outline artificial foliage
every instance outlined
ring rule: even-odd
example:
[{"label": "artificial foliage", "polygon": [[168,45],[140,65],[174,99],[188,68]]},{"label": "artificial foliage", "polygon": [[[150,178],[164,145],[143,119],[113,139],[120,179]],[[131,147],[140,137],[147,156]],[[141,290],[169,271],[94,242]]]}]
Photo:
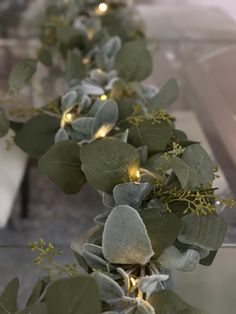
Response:
[{"label": "artificial foliage", "polygon": [[11,281],[0,297],[0,312],[4,314],[22,313],[43,314],[172,314],[176,313],[197,314],[203,313],[183,301],[172,289],[171,270],[192,271],[200,264],[207,266],[211,264],[224,239],[226,224],[216,212],[216,202],[231,206],[233,201],[223,199],[214,192],[213,184],[217,167],[200,144],[188,138],[184,132],[175,128],[175,118],[165,110],[178,99],[179,90],[177,81],[171,78],[161,89],[142,83],[152,72],[152,60],[141,24],[131,17],[136,15],[122,2],[114,1],[104,2],[75,0],[70,2],[48,2],[47,15],[42,27],[42,46],[38,54],[38,59],[21,61],[12,70],[9,80],[9,93],[13,99],[20,96],[20,92],[36,72],[37,64],[41,63],[48,68],[48,75],[38,82],[45,94],[44,99],[50,98],[48,90],[54,91],[58,78],[63,78],[67,86],[62,93],[42,104],[40,109],[32,110],[33,116],[23,121],[16,120],[10,111],[0,109],[0,136],[6,135],[9,127],[15,131],[14,142],[30,156],[38,160],[39,169],[67,194],[78,193],[83,185],[87,182],[102,195],[105,211],[94,218],[94,227],[72,241],[71,247],[77,261],[64,265],[58,264],[56,257],[62,253],[51,244],[47,244],[42,240],[28,245],[35,255],[34,262],[45,269],[47,276],[38,281],[23,310],[17,308],[17,298],[19,283],[16,278]]}]

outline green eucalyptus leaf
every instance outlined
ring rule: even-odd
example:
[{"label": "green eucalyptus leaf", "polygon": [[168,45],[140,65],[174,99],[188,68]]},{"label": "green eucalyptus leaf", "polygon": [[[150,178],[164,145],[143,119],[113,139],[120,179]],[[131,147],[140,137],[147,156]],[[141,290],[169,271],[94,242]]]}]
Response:
[{"label": "green eucalyptus leaf", "polygon": [[29,306],[25,309],[16,313],[17,314],[48,314],[48,312],[47,307],[45,303],[36,303],[38,304],[33,304]]},{"label": "green eucalyptus leaf", "polygon": [[[94,218],[94,222],[98,224],[104,225],[110,213],[110,211],[110,210],[103,213],[98,215]],[[111,207],[114,208],[114,206]]]},{"label": "green eucalyptus leaf", "polygon": [[183,253],[180,252],[176,247],[172,246],[171,246],[164,250],[164,252],[158,257],[157,262],[163,267],[169,269],[175,269],[183,271],[194,271],[199,264],[200,260],[200,255],[197,251],[190,249],[189,249]]},{"label": "green eucalyptus leaf", "polygon": [[143,300],[142,300],[138,303],[137,304],[137,309],[135,313],[136,314],[155,314],[155,312],[151,305],[147,302]]},{"label": "green eucalyptus leaf", "polygon": [[125,128],[129,128],[130,126],[129,121],[128,123],[127,118],[133,115],[134,111],[134,107],[136,104],[135,100],[133,99],[125,98],[121,97],[123,98],[118,102],[119,112],[119,122],[121,126]]},{"label": "green eucalyptus leaf", "polygon": [[146,264],[150,259],[154,252],[153,252],[150,240],[148,236],[146,228],[140,216],[136,210],[129,206],[122,205],[113,209],[107,219],[105,225],[103,234],[102,241],[103,252],[105,257],[110,263],[121,264]]},{"label": "green eucalyptus leaf", "polygon": [[108,267],[109,267],[108,262],[104,259],[102,247],[94,244],[89,243],[85,243],[84,245],[83,256],[85,260],[92,270],[93,269],[97,269],[107,271]]},{"label": "green eucalyptus leaf", "polygon": [[77,92],[73,90],[72,90],[68,92],[61,98],[61,106],[63,111],[65,111],[74,107],[72,106],[76,104],[77,96]]},{"label": "green eucalyptus leaf", "polygon": [[114,208],[115,206],[115,201],[113,195],[109,194],[110,193],[103,192],[102,195],[102,200],[104,205],[108,208]]},{"label": "green eucalyptus leaf", "polygon": [[179,241],[185,243],[198,246],[204,249],[209,250],[218,250],[222,244],[224,240],[225,235],[227,228],[227,226],[223,219],[216,214],[202,215],[199,216],[193,213],[186,215],[182,218],[184,229],[178,237]]},{"label": "green eucalyptus leaf", "polygon": [[136,209],[138,209],[142,202],[150,193],[152,189],[152,186],[149,182],[138,184],[132,182],[128,182],[128,183],[119,184],[115,186],[113,190],[113,194],[115,201],[117,205],[128,205]]},{"label": "green eucalyptus leaf", "polygon": [[85,182],[85,178],[81,169],[80,154],[80,146],[76,143],[72,141],[65,141],[53,145],[40,159],[38,165],[40,170],[43,174],[47,176],[55,183],[60,186],[63,191],[68,194],[74,194],[78,192],[81,188]]},{"label": "green eucalyptus leaf", "polygon": [[81,136],[81,138],[89,140],[90,138],[91,140],[93,126],[94,124],[95,119],[91,117],[82,117],[80,118],[75,119],[77,120],[72,121],[71,125],[74,130]]},{"label": "green eucalyptus leaf", "polygon": [[97,96],[105,94],[104,93],[104,89],[99,86],[96,84],[88,82],[83,81],[81,85],[76,88],[76,89],[79,93],[83,93],[89,95],[93,95]]},{"label": "green eucalyptus leaf", "polygon": [[101,314],[101,306],[99,298],[99,291],[95,280],[87,276],[80,275],[76,277],[67,279],[61,279],[54,282],[48,287],[45,299],[47,306],[48,310],[48,314],[54,314],[58,313],[69,314]]},{"label": "green eucalyptus leaf", "polygon": [[[97,245],[101,245],[102,240],[103,226],[99,225],[94,226],[96,227],[91,228],[87,231],[77,237],[72,241],[71,246],[72,251],[74,252],[77,260],[80,266],[81,266],[87,273],[89,269],[88,265],[89,266],[84,257],[85,245],[88,243]],[[94,263],[94,255],[92,258]],[[88,258],[90,257],[86,257],[86,259]],[[100,260],[99,258],[99,262],[101,262]]]},{"label": "green eucalyptus leaf", "polygon": [[45,48],[42,48],[39,53],[39,56],[38,57],[40,62],[46,66],[51,66],[52,64],[52,55],[49,49]]},{"label": "green eucalyptus leaf", "polygon": [[49,277],[45,277],[43,278],[38,280],[33,289],[28,300],[27,301],[26,305],[28,306],[26,307],[33,305],[37,302],[44,291],[47,285],[50,281]]},{"label": "green eucalyptus leaf", "polygon": [[3,109],[1,107],[0,110],[0,138],[3,137],[7,134],[10,127],[10,124],[7,118]]},{"label": "green eucalyptus leaf", "polygon": [[174,242],[180,233],[182,229],[182,222],[177,216],[172,213],[167,213],[161,214],[159,209],[155,208],[144,210],[139,213],[147,229],[148,234],[151,240],[153,249],[155,253],[155,257],[159,256],[162,252]]},{"label": "green eucalyptus leaf", "polygon": [[177,81],[174,79],[170,79],[154,97],[148,100],[148,110],[150,111],[164,109],[175,102],[177,99],[179,95],[179,89]]},{"label": "green eucalyptus leaf", "polygon": [[127,85],[128,86],[126,87],[132,91],[145,102],[146,102],[146,98],[144,92],[143,93],[143,88],[140,82],[134,81],[132,82],[131,82]]},{"label": "green eucalyptus leaf", "polygon": [[145,168],[147,168],[147,169],[155,172],[161,175],[163,175],[163,171],[165,171],[165,172],[171,169],[172,167],[172,163],[173,159],[170,154],[168,159],[162,157],[164,157],[162,153],[157,153],[159,154],[155,154],[149,158],[145,164]]},{"label": "green eucalyptus leaf", "polygon": [[105,139],[98,140],[90,144],[83,146],[81,150],[81,154],[82,168],[88,181],[92,186],[98,190],[104,191],[109,193],[113,190],[114,186],[120,183],[126,182],[130,181],[130,177],[135,170],[139,168],[139,156],[135,148],[129,144],[120,142],[114,139],[108,138],[103,138]]},{"label": "green eucalyptus leaf", "polygon": [[183,130],[174,129],[173,132],[173,136],[180,142],[189,140],[188,139],[188,138],[185,132],[181,131]]},{"label": "green eucalyptus leaf", "polygon": [[137,41],[132,41],[124,44],[117,54],[115,62],[115,67],[118,73],[118,76],[128,82],[133,81],[141,81],[147,78],[151,74],[152,70],[152,59],[149,52],[146,47],[145,42],[140,40],[135,40]]},{"label": "green eucalyptus leaf", "polygon": [[106,128],[108,132],[107,133],[115,126],[118,119],[118,107],[116,102],[112,99],[108,99],[108,100],[102,103],[99,109],[96,113],[93,128],[93,134],[96,135],[96,134],[100,129],[104,127]]},{"label": "green eucalyptus leaf", "polygon": [[60,128],[55,135],[55,143],[59,143],[60,142],[69,140],[69,135],[65,129],[66,128]]},{"label": "green eucalyptus leaf", "polygon": [[142,278],[139,282],[139,288],[142,292],[151,294],[152,293],[161,289],[160,282],[165,281],[169,279],[169,275],[161,274],[154,274],[156,275],[152,275],[143,277]]},{"label": "green eucalyptus leaf", "polygon": [[49,115],[43,114],[34,117],[25,123],[23,127],[18,131],[15,137],[15,142],[17,146],[18,146],[30,156],[34,158],[40,158],[54,143],[54,139],[56,133],[60,127],[60,120],[56,118]]},{"label": "green eucalyptus leaf", "polygon": [[100,272],[93,272],[90,276],[95,279],[98,285],[100,293],[100,299],[105,302],[109,304],[112,304],[117,302],[123,299],[124,295],[124,291],[122,289],[113,279],[106,275]]},{"label": "green eucalyptus leaf", "polygon": [[217,254],[218,250],[214,250],[216,251],[210,251],[208,256],[205,257],[200,260],[200,264],[206,266],[210,266],[212,265],[215,258]]},{"label": "green eucalyptus leaf", "polygon": [[117,36],[113,36],[115,37],[110,38],[105,44],[102,48],[102,52],[106,57],[110,59],[114,58],[120,49],[122,44],[121,41],[121,39]]},{"label": "green eucalyptus leaf", "polygon": [[143,164],[147,161],[148,157],[148,148],[145,144],[144,146],[141,146],[137,148],[137,152],[138,151],[140,156],[141,164]]},{"label": "green eucalyptus leaf", "polygon": [[72,79],[76,79],[80,80],[84,78],[86,74],[86,71],[85,66],[82,61],[82,58],[80,53],[76,51],[69,51],[68,56],[67,54],[66,69],[66,77],[68,81],[71,81]]},{"label": "green eucalyptus leaf", "polygon": [[12,314],[16,312],[17,310],[17,300],[19,289],[19,279],[17,278],[13,278],[8,284],[0,296],[0,313],[3,314]]},{"label": "green eucalyptus leaf", "polygon": [[158,123],[154,123],[151,121],[146,120],[137,125],[131,125],[129,131],[129,135],[128,140],[133,146],[137,147],[145,145],[149,148],[148,149],[149,153],[151,154],[164,151],[172,135],[172,129],[171,125],[167,122]]},{"label": "green eucalyptus leaf", "polygon": [[60,43],[65,46],[71,48],[80,46],[78,47],[80,47],[86,44],[86,39],[84,35],[79,30],[68,24],[66,25],[56,28],[57,33],[57,37]]},{"label": "green eucalyptus leaf", "polygon": [[203,312],[195,308],[194,308],[181,299],[178,295],[171,291],[165,290],[161,290],[163,291],[155,292],[153,293],[148,300],[148,301],[154,308],[156,313],[161,314],[203,314]]},{"label": "green eucalyptus leaf", "polygon": [[37,60],[31,59],[26,59],[21,61],[16,64],[15,65],[11,71],[9,78],[9,84],[10,90],[11,90],[16,93],[18,93],[31,78],[35,73],[37,68]]},{"label": "green eucalyptus leaf", "polygon": [[184,152],[181,159],[178,157],[173,160],[173,170],[180,182],[183,189],[186,190],[193,190],[202,186],[206,186],[213,181],[214,177],[214,164],[204,149],[198,144],[194,144],[187,147]]}]

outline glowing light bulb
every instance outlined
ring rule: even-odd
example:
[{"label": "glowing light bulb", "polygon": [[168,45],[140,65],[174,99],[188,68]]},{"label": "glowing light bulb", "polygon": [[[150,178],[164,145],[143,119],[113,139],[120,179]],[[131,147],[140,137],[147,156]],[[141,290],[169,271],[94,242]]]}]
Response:
[{"label": "glowing light bulb", "polygon": [[108,5],[105,3],[100,3],[98,6],[99,10],[103,13],[105,13],[108,9]]},{"label": "glowing light bulb", "polygon": [[95,137],[95,139],[101,138],[106,136],[110,131],[112,127],[111,125],[103,125],[96,133],[94,137]]},{"label": "glowing light bulb", "polygon": [[107,12],[109,8],[107,3],[103,2],[101,2],[95,9],[95,14],[97,15],[101,15],[99,16],[104,15],[107,13]]},{"label": "glowing light bulb", "polygon": [[136,284],[136,279],[132,277],[130,277],[130,281],[133,287],[134,286],[135,288]]},{"label": "glowing light bulb", "polygon": [[72,120],[72,114],[71,113],[67,113],[65,117],[66,121],[67,122],[71,122]]},{"label": "glowing light bulb", "polygon": [[104,101],[107,100],[108,96],[107,98],[107,95],[103,94],[105,95],[101,95],[100,98],[100,100]]},{"label": "glowing light bulb", "polygon": [[85,58],[82,60],[83,64],[89,64],[90,63],[90,59],[89,58]]},{"label": "glowing light bulb", "polygon": [[140,176],[141,178],[140,170],[136,168],[138,167],[134,166],[132,168],[131,166],[128,170],[128,173],[131,181],[134,182],[139,182]]}]

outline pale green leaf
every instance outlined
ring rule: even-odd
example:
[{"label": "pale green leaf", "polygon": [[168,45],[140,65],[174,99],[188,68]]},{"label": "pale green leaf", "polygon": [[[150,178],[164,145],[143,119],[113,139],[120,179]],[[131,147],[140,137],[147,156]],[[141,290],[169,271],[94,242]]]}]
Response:
[{"label": "pale green leaf", "polygon": [[72,90],[68,92],[61,98],[61,106],[63,111],[65,111],[71,108],[73,108],[73,104],[74,106],[76,103],[77,98],[77,94],[76,91]]},{"label": "pale green leaf", "polygon": [[96,113],[94,122],[93,127],[93,133],[96,137],[96,133],[103,128],[105,128],[107,133],[115,126],[118,118],[118,107],[116,102],[112,99],[108,99],[108,100],[102,103],[100,107]]},{"label": "pale green leaf", "polygon": [[157,262],[163,267],[169,269],[175,269],[183,271],[194,271],[199,264],[200,260],[200,254],[196,251],[191,249],[187,250],[183,253],[180,252],[176,247],[172,246],[171,246],[164,250],[164,252],[158,257]]},{"label": "pale green leaf", "polygon": [[136,209],[138,209],[142,202],[150,193],[152,189],[152,185],[149,182],[138,184],[131,182],[127,182],[129,183],[120,184],[116,185],[113,190],[113,194],[115,201],[117,205],[128,205]]},{"label": "pale green leaf", "polygon": [[66,128],[60,128],[57,132],[55,136],[55,143],[58,143],[64,141],[69,140],[69,135],[65,129]]},{"label": "pale green leaf", "polygon": [[153,252],[150,240],[148,236],[146,228],[142,220],[137,211],[129,206],[122,205],[113,209],[107,219],[104,229],[102,241],[103,252],[105,257],[110,263],[121,264],[145,264],[149,261],[152,256],[154,252]]},{"label": "pale green leaf", "polygon": [[124,295],[124,291],[122,289],[113,279],[106,275],[100,272],[93,272],[90,276],[95,279],[98,285],[100,293],[100,299],[105,302],[109,304],[112,304],[117,302],[123,299]]},{"label": "pale green leaf", "polygon": [[11,71],[9,79],[9,84],[10,90],[11,90],[16,93],[18,93],[31,78],[35,73],[37,68],[37,60],[31,59],[26,59],[21,61],[16,64],[15,65]]}]

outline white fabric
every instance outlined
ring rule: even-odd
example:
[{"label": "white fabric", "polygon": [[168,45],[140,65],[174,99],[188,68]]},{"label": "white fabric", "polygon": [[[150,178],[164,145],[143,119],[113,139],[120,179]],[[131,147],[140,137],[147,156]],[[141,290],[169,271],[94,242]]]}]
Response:
[{"label": "white fabric", "polygon": [[4,227],[7,223],[10,216],[13,204],[20,185],[21,181],[23,177],[26,165],[27,159],[26,155],[14,144],[7,151],[6,139],[11,138],[12,134],[11,132],[5,137],[0,139],[0,228]]}]

